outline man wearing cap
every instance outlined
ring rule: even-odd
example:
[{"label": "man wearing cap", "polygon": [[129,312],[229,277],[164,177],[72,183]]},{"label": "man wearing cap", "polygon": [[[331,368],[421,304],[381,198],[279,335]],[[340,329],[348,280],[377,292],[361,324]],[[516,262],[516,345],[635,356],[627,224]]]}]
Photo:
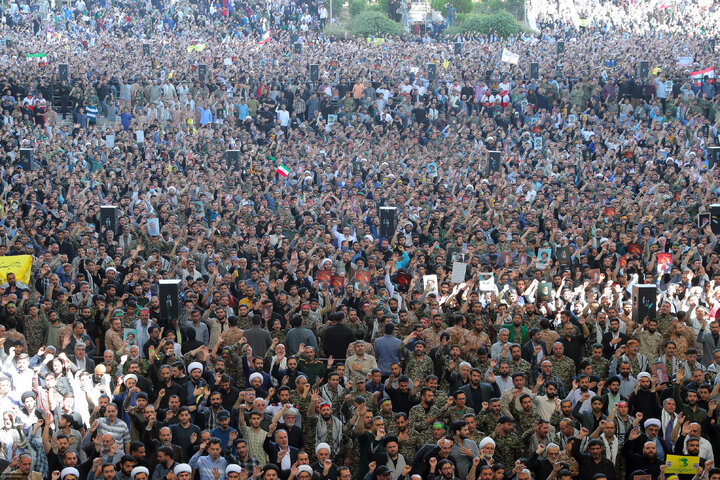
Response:
[{"label": "man wearing cap", "polygon": [[619,364],[624,361],[628,361],[630,365],[630,375],[637,376],[640,372],[647,371],[649,366],[647,357],[643,354],[639,352],[640,348],[640,343],[635,339],[630,339],[626,344],[625,349],[619,349],[611,361],[610,368],[611,375],[615,373]]},{"label": "man wearing cap", "polygon": [[[226,479],[226,470],[228,463],[226,459],[221,455],[223,451],[220,439],[213,437],[207,442],[203,442],[196,453],[190,458],[189,465],[194,469],[196,469],[199,475],[199,480],[222,480]],[[220,476],[213,475],[219,472]]]},{"label": "man wearing cap", "polygon": [[[226,447],[231,443],[230,441],[233,436],[237,436],[238,431],[230,426],[230,414],[227,410],[223,409],[216,414],[218,425],[210,431],[210,434],[221,441],[222,450],[225,451]],[[212,394],[217,394],[217,391]]]},{"label": "man wearing cap", "polygon": [[188,372],[190,379],[185,386],[184,398],[182,398],[184,404],[190,406],[193,413],[197,410],[197,407],[201,399],[204,398],[204,389],[207,384],[202,377],[204,370],[202,363],[196,361],[190,363],[188,366]]},{"label": "man wearing cap", "polygon": [[[400,352],[406,360],[406,365],[404,370],[405,374],[414,381],[423,379],[429,375],[434,373],[434,365],[432,360],[426,353],[426,345],[424,341],[418,339],[418,332],[414,331],[406,337],[400,345]],[[407,346],[412,339],[414,342],[414,348],[412,353]]]},{"label": "man wearing cap", "polygon": [[495,443],[495,449],[494,458],[504,465],[513,465],[515,460],[518,456],[517,452],[524,451],[520,437],[514,432],[515,424],[515,419],[506,415],[502,415],[499,419],[495,430],[491,436]]},{"label": "man wearing cap", "polygon": [[[317,392],[313,392],[308,407],[308,432],[315,432],[310,434],[314,438],[314,442],[306,434],[305,441],[305,447],[307,451],[314,445],[325,443],[329,445],[331,450],[331,457],[337,455],[341,450],[343,438],[343,425],[339,418],[332,415],[332,405],[326,401],[321,399]],[[317,415],[318,411],[320,415]]]},{"label": "man wearing cap", "polygon": [[[660,456],[661,452],[656,441],[649,440],[647,436],[641,432],[639,427],[636,427],[628,432],[627,439],[622,448],[621,455],[627,460],[627,472],[635,472],[637,470],[641,470],[643,474],[650,474],[653,480],[657,480],[661,474],[661,465],[664,465],[664,453]],[[648,424],[649,420],[644,423]]]}]

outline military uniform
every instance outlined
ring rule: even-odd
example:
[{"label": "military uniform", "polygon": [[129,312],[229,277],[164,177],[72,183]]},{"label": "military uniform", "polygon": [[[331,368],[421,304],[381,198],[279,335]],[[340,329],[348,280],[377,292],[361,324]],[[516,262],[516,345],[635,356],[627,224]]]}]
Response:
[{"label": "military uniform", "polygon": [[525,378],[526,384],[530,384],[532,380],[531,375],[532,377],[532,368],[529,362],[521,358],[518,362],[510,361],[509,368],[511,373],[520,372],[524,374]]},{"label": "military uniform", "polygon": [[468,342],[463,339],[468,336],[469,332],[466,328],[459,325],[454,325],[456,326],[451,327],[446,330],[450,337],[450,345],[460,345]]},{"label": "military uniform", "polygon": [[510,412],[516,420],[516,431],[521,432],[526,432],[532,429],[535,421],[541,420],[541,416],[537,412],[533,411],[530,415],[524,411],[518,411],[515,407],[515,402],[511,400],[509,407]]},{"label": "military uniform", "polygon": [[[323,420],[317,415],[316,415],[303,418],[303,422],[307,422],[308,428],[303,428],[305,450],[313,461],[315,457],[316,439],[315,435],[318,422]],[[331,458],[336,450],[334,443],[333,429],[334,427],[333,421],[327,424],[327,434],[324,442],[330,446]]]},{"label": "military uniform", "polygon": [[560,359],[553,355],[548,358],[553,365],[553,374],[562,380],[564,386],[567,392],[571,384],[571,380],[575,375],[576,367],[574,361],[568,357],[563,355]]},{"label": "military uniform", "polygon": [[609,368],[609,360],[603,357],[596,359],[593,357],[585,359],[589,361],[592,366],[594,375],[600,378],[608,378]]},{"label": "military uniform", "polygon": [[668,330],[673,322],[677,317],[670,314],[664,315],[659,313],[656,317],[658,325],[658,330],[662,335]]},{"label": "military uniform", "polygon": [[[431,436],[432,428],[432,422],[439,419],[441,415],[441,411],[435,404],[426,410],[421,403],[411,408],[408,416],[409,428],[414,429],[419,434],[424,437],[427,436]],[[428,417],[432,417],[432,421],[428,421]]]},{"label": "military uniform", "polygon": [[27,344],[28,354],[32,356],[36,354],[40,347],[44,346],[47,331],[49,324],[47,321],[39,316],[35,319],[28,315],[23,315],[19,320],[19,325],[21,322],[24,327],[25,337]]},{"label": "military uniform", "polygon": [[497,426],[500,417],[496,418],[488,410],[485,412],[481,412],[477,414],[476,419],[476,430],[488,433],[494,432]]},{"label": "military uniform", "polygon": [[407,359],[404,371],[407,376],[411,379],[423,380],[426,376],[434,373],[434,366],[432,360],[427,354],[419,358],[415,356],[415,354],[409,351],[404,343],[401,343],[400,348],[400,353]]},{"label": "military uniform", "polygon": [[470,359],[475,358],[477,348],[483,346],[487,348],[488,352],[490,351],[492,344],[488,335],[484,332],[476,332],[473,330],[468,332],[462,340],[460,346],[464,357]]},{"label": "military uniform", "polygon": [[647,358],[649,362],[653,362],[660,354],[661,347],[663,342],[663,338],[661,333],[657,331],[652,333],[646,330],[638,333],[633,337],[639,342],[639,353],[642,353]]},{"label": "military uniform", "polygon": [[405,434],[401,434],[396,430],[391,434],[398,437],[399,449],[399,453],[405,457],[407,461],[411,460],[423,444],[423,436],[413,429],[408,427]]},{"label": "military uniform", "polygon": [[459,420],[463,420],[464,415],[469,414],[475,415],[475,410],[468,406],[465,406],[463,410],[458,409],[457,405],[453,404],[448,409],[444,411],[441,421],[446,425],[452,425],[452,423]]},{"label": "military uniform", "polygon": [[494,434],[491,436],[496,443],[494,457],[497,462],[501,463],[508,468],[512,468],[508,466],[514,466],[515,461],[524,450],[520,437],[512,431],[511,433],[506,435]]}]

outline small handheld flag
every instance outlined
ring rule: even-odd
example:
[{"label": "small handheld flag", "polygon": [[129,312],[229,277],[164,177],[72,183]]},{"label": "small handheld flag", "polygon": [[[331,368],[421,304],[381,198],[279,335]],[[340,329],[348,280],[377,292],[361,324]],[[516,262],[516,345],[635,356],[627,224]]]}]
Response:
[{"label": "small handheld flag", "polygon": [[270,39],[270,34],[269,29],[266,28],[263,32],[261,36],[261,38],[258,44],[263,44],[267,43]]},{"label": "small handheld flag", "polygon": [[290,171],[284,164],[282,164],[277,168],[276,173],[284,177],[286,177],[289,175]]}]

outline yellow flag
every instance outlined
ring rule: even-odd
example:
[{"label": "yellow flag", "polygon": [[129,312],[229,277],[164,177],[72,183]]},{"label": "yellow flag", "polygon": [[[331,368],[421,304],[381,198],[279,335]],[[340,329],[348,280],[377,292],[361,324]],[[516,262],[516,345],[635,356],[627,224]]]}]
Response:
[{"label": "yellow flag", "polygon": [[4,284],[7,280],[7,275],[11,273],[15,274],[16,279],[23,283],[28,284],[30,283],[30,279],[32,263],[32,256],[28,255],[17,255],[15,256],[8,256],[0,257],[0,282]]},{"label": "yellow flag", "polygon": [[448,68],[450,64],[449,60],[445,59],[443,63],[443,68],[447,69]]},{"label": "yellow flag", "polygon": [[196,45],[191,45],[187,47],[187,51],[190,52],[191,52],[194,50],[201,52],[203,52],[206,46],[206,44],[194,44]]}]

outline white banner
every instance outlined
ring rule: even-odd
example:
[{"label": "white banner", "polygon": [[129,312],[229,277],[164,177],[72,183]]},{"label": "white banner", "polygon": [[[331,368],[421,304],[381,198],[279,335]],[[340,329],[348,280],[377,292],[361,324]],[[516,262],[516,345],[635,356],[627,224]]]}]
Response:
[{"label": "white banner", "polygon": [[519,61],[519,55],[512,52],[507,49],[504,48],[502,52],[501,61],[515,65],[517,65]]}]

